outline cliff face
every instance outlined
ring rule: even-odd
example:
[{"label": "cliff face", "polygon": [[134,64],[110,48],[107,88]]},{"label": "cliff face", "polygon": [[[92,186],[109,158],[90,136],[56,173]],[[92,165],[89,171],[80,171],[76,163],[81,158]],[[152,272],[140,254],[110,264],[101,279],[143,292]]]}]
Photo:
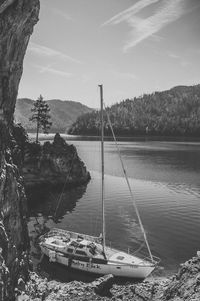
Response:
[{"label": "cliff face", "polygon": [[16,285],[19,277],[23,277],[26,278],[29,265],[26,251],[28,248],[28,235],[25,217],[26,213],[26,200],[24,190],[22,183],[22,178],[19,173],[17,167],[13,164],[10,152],[7,148],[5,154],[1,153],[1,165],[0,169],[1,173],[0,178],[0,204],[1,212],[0,231],[1,263],[4,268],[0,272],[3,272],[3,276],[5,281],[2,285],[2,294],[0,294],[0,298],[4,296],[2,300],[7,300],[6,298],[12,297],[13,293],[13,289]]},{"label": "cliff face", "polygon": [[33,27],[38,20],[39,6],[39,0],[0,0],[0,71],[0,109],[1,119],[8,124],[12,122],[19,82],[22,74],[23,66],[23,61],[29,38],[33,31]]},{"label": "cliff face", "polygon": [[27,149],[24,160],[23,167],[23,171],[24,179],[26,186],[29,186],[45,184],[58,185],[73,186],[79,185],[85,183],[90,179],[90,175],[86,168],[84,164],[80,159],[77,153],[76,148],[72,145],[68,145],[63,138],[61,138],[59,134],[56,134],[52,143],[46,141],[43,146],[36,144],[27,144]]},{"label": "cliff face", "polygon": [[14,300],[14,290],[19,278],[22,274],[26,276],[28,265],[27,257],[25,253],[28,243],[27,229],[25,221],[25,213],[26,203],[24,191],[22,184],[22,179],[19,173],[17,166],[13,164],[11,153],[11,130],[15,105],[18,89],[19,82],[22,74],[23,62],[24,56],[28,42],[34,26],[38,19],[39,9],[39,0],[0,0],[0,249],[0,300]]}]

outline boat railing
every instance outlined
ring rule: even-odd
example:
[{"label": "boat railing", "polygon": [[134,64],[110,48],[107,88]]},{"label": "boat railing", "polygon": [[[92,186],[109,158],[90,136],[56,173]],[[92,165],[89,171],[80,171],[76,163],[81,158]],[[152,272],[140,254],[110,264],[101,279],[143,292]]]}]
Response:
[{"label": "boat railing", "polygon": [[162,260],[158,257],[154,255],[153,254],[151,259],[150,256],[147,256],[141,259],[144,261],[152,262],[154,265],[158,265],[161,261]]},{"label": "boat railing", "polygon": [[52,229],[43,235],[42,236],[41,238],[46,238],[54,236],[58,236],[63,238],[65,239],[74,238],[76,239],[80,238],[92,241],[97,243],[101,243],[101,237],[96,237],[91,235],[83,234],[82,234],[75,232],[57,228],[52,228]]},{"label": "boat railing", "polygon": [[158,265],[160,263],[161,259],[158,257],[154,255],[152,255],[152,258],[149,256],[141,252],[142,247],[145,247],[143,246],[141,247],[134,251],[134,250],[132,251],[129,247],[128,250],[128,254],[133,255],[131,256],[135,256],[141,259],[141,262],[144,261],[152,262],[154,265]]},{"label": "boat railing", "polygon": [[[74,238],[82,238],[87,239],[96,243],[100,244],[102,243],[102,239],[103,238],[90,235],[77,233],[72,231],[64,230],[65,229],[52,228],[52,229],[41,237],[41,240],[45,238],[43,237],[51,237],[55,235],[56,236],[57,235],[64,238],[64,239]],[[117,248],[118,250],[122,250],[120,251],[125,252],[133,256],[135,256],[141,259],[141,263],[144,261],[152,262],[152,264],[157,265],[159,264],[161,260],[160,259],[159,257],[152,255],[152,258],[141,252],[144,247],[145,247],[144,243],[139,246],[139,248],[132,250],[134,249],[129,247],[126,249],[122,249],[121,246],[112,246],[112,242],[111,241],[107,241],[107,245],[109,249],[114,251],[115,253]]]},{"label": "boat railing", "polygon": [[152,258],[151,258],[145,254],[140,251],[145,247],[145,245],[144,243],[140,245],[140,247],[138,249],[134,250],[133,249],[129,247],[126,249],[120,249],[122,248],[115,246],[117,247],[112,247],[112,243],[111,241],[107,242],[107,243],[111,249],[115,250],[118,249],[127,253],[133,256],[135,256],[141,259],[141,264],[144,261],[152,262],[152,264],[157,265],[161,262],[161,259],[158,257],[154,255],[152,255]]},{"label": "boat railing", "polygon": [[161,259],[159,257],[152,254],[152,259],[149,255],[147,256],[146,254],[142,254],[141,250],[142,250],[144,246],[145,248],[145,246],[144,242],[138,249],[133,251],[129,248],[128,249],[128,253],[134,256],[138,256],[136,255],[139,254],[139,257],[143,259],[142,260],[146,261],[150,261],[157,265],[160,263]]}]

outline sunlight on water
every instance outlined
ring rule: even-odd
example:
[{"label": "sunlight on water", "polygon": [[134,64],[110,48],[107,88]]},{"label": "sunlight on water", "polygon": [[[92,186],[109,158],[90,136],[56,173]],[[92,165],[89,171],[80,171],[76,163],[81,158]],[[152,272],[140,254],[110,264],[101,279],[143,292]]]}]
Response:
[{"label": "sunlight on water", "polygon": [[[156,149],[156,144],[140,146],[138,143],[130,142],[121,145],[123,157],[129,173],[131,177],[130,182],[153,253],[161,258],[165,270],[162,274],[171,274],[179,264],[194,255],[200,247],[200,185],[199,181],[200,167],[199,159],[200,149],[199,145],[184,146],[180,144],[172,143],[164,146],[162,142]],[[77,141],[76,144],[81,157],[92,172],[91,173],[92,179],[89,184],[69,191],[64,194],[56,218],[54,214],[60,191],[43,191],[37,192],[29,191],[30,205],[29,231],[32,239],[32,256],[36,265],[40,260],[40,253],[35,238],[46,228],[58,227],[88,234],[99,235],[101,231],[101,217],[100,188],[101,180],[98,147],[98,142],[89,142]],[[143,240],[141,232],[139,228],[134,209],[125,180],[121,175],[120,167],[117,163],[116,154],[112,143],[108,142],[106,146],[106,155],[109,157],[105,179],[105,186],[106,236],[113,246],[124,250],[128,248],[137,249]],[[142,153],[144,149],[149,150]]]}]

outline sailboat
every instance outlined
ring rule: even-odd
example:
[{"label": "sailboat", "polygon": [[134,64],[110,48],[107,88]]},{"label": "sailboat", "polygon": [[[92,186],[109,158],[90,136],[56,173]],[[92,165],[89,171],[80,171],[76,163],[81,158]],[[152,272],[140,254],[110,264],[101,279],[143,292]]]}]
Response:
[{"label": "sailboat", "polygon": [[[50,262],[56,262],[68,267],[78,270],[102,275],[109,274],[120,277],[125,277],[139,279],[143,279],[150,275],[157,265],[159,261],[158,258],[152,255],[147,239],[145,231],[135,202],[133,196],[127,175],[126,174],[121,155],[120,159],[127,183],[135,206],[136,212],[141,229],[143,233],[146,244],[149,254],[149,258],[142,258],[128,252],[121,251],[111,247],[106,246],[105,227],[104,193],[104,147],[103,104],[103,85],[99,85],[100,90],[101,114],[101,157],[102,173],[101,171],[102,179],[101,191],[102,213],[102,234],[98,237],[93,236],[56,228],[52,229],[47,233],[40,237],[40,245],[42,253],[48,256]],[[117,148],[117,143],[110,120],[108,115],[108,119]]]}]

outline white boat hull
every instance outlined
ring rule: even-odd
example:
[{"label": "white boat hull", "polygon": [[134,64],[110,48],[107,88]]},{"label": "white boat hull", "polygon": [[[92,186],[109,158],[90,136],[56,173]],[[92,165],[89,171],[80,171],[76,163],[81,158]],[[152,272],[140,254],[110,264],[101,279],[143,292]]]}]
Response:
[{"label": "white boat hull", "polygon": [[56,262],[68,267],[78,270],[96,274],[104,275],[107,274],[112,274],[115,276],[119,277],[123,277],[139,279],[143,279],[147,277],[155,268],[155,266],[150,266],[152,265],[147,266],[135,265],[116,264],[108,261],[106,264],[96,263],[92,263],[66,257],[61,253],[57,252],[55,252],[53,258],[52,255],[51,250],[45,247],[41,246],[41,249],[44,254],[48,257],[51,262]]}]

